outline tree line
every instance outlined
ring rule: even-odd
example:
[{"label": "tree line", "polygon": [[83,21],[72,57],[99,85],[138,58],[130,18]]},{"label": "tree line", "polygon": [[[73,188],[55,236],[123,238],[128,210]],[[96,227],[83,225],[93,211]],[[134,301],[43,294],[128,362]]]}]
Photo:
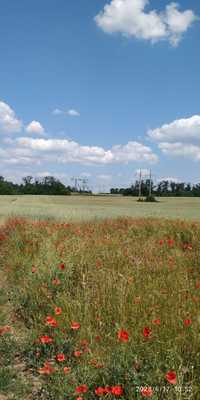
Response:
[{"label": "tree line", "polygon": [[149,189],[151,185],[151,191],[152,195],[157,196],[163,196],[168,197],[172,196],[195,197],[193,196],[200,197],[200,183],[194,184],[182,182],[177,183],[172,181],[164,180],[160,181],[156,186],[150,179],[140,181],[138,180],[128,188],[111,188],[110,193],[115,194],[127,196],[138,196],[141,190],[141,195],[145,197],[149,195]]},{"label": "tree line", "polygon": [[0,176],[0,195],[58,195],[69,195],[74,192],[85,193],[87,191],[78,190],[74,187],[66,186],[61,182],[57,179],[51,176],[47,176],[43,178],[35,178],[35,179],[31,176],[24,177],[22,180],[22,183],[19,184],[8,181],[2,176]]}]

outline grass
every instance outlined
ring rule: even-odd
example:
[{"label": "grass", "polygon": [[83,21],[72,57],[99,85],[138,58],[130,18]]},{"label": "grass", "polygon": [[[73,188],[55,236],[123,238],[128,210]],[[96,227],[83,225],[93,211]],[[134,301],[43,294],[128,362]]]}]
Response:
[{"label": "grass", "polygon": [[[1,305],[2,315],[1,326],[9,325],[10,329],[0,331],[2,343],[0,349],[2,354],[0,382],[2,386],[0,393],[9,395],[11,391],[14,398],[22,400],[29,399],[62,400],[85,399],[83,400],[104,399],[138,400],[148,396],[155,400],[199,399],[200,341],[200,312],[199,308],[200,294],[200,224],[195,222],[168,221],[152,219],[139,219],[124,218],[99,222],[70,223],[54,223],[46,221],[26,221],[22,219],[10,219],[2,228],[0,237],[1,247],[0,266],[4,282],[0,294],[3,298]],[[16,377],[16,364],[25,364],[27,371],[26,376]],[[27,398],[27,384],[29,380],[29,393]],[[173,372],[171,379],[167,373]],[[147,395],[143,387],[148,387]]]},{"label": "grass", "polygon": [[158,203],[138,203],[136,198],[116,196],[79,196],[74,195],[65,197],[61,196],[0,196],[0,221],[4,221],[7,217],[18,216],[40,219],[50,218],[51,219],[58,219],[61,221],[76,221],[94,219],[126,217],[135,217],[133,218],[144,217],[175,218],[197,220],[200,216],[199,210],[200,208],[200,198],[161,198]]}]

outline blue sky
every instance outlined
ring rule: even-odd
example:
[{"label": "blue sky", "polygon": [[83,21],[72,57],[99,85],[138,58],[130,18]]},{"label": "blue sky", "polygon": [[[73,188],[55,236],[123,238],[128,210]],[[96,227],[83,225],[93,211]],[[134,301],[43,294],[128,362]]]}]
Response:
[{"label": "blue sky", "polygon": [[200,163],[200,80],[199,76],[200,64],[199,42],[200,34],[200,6],[198,0],[180,0],[179,7],[170,1],[146,0],[95,0],[91,1],[41,0],[15,2],[8,0],[2,1],[0,16],[0,50],[1,54],[0,75],[0,148],[1,174],[14,180],[20,180],[23,175],[44,176],[46,173],[57,176],[67,184],[72,176],[86,175],[93,187],[127,186],[135,177],[135,173],[140,167],[145,170],[151,168],[156,179],[169,177],[181,180],[200,181],[199,167]]}]

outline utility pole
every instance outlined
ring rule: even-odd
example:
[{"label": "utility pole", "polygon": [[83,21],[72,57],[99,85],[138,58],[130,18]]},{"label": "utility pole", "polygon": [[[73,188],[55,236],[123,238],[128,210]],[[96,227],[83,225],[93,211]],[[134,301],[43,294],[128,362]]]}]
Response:
[{"label": "utility pole", "polygon": [[150,177],[149,190],[149,197],[151,197],[152,193],[152,173],[150,168]]},{"label": "utility pole", "polygon": [[139,201],[141,198],[142,192],[141,188],[142,190],[142,172],[140,168],[139,181]]}]

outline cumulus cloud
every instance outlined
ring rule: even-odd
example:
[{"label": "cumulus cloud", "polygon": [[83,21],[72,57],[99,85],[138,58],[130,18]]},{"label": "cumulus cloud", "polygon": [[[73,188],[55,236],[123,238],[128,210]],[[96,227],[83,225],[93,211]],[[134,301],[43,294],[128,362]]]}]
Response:
[{"label": "cumulus cloud", "polygon": [[199,161],[200,159],[200,146],[189,143],[176,142],[172,143],[166,142],[162,142],[158,145],[160,149],[164,154],[169,155],[173,157],[181,157],[188,158],[192,160]]},{"label": "cumulus cloud", "polygon": [[33,120],[28,126],[27,124],[26,131],[28,134],[32,134],[32,133],[40,135],[44,135],[45,130],[44,129],[40,122]]},{"label": "cumulus cloud", "polygon": [[184,11],[179,11],[179,4],[173,2],[168,5],[163,12],[159,12],[155,10],[146,11],[146,7],[151,3],[147,0],[113,0],[108,4],[106,4],[104,8],[95,18],[97,24],[105,33],[120,33],[126,36],[132,36],[141,39],[149,40],[153,42],[165,39],[170,41],[173,46],[177,46],[183,35],[197,18],[193,11],[189,9]]},{"label": "cumulus cloud", "polygon": [[0,101],[0,133],[16,133],[21,131],[22,127],[22,122],[16,117],[15,113],[9,105],[4,102]]},{"label": "cumulus cloud", "polygon": [[151,130],[148,132],[148,136],[154,140],[159,141],[167,141],[171,142],[176,141],[182,141],[199,140],[200,142],[200,115],[195,115],[189,118],[185,118],[176,120],[168,124],[165,124],[158,128]]},{"label": "cumulus cloud", "polygon": [[162,125],[162,126],[147,132],[148,137],[157,142],[158,142],[158,146],[162,153],[174,157],[182,157],[190,159],[196,161],[200,161],[200,116],[198,115],[191,116],[193,117],[179,119],[167,124]]},{"label": "cumulus cloud", "polygon": [[76,142],[66,139],[48,139],[38,138],[20,137],[6,143],[8,147],[4,150],[8,157],[21,160],[22,158],[38,160],[45,162],[66,163],[72,162],[73,163],[78,163],[87,165],[96,164],[104,164],[136,162],[144,161],[148,163],[156,163],[158,159],[157,155],[152,152],[151,148],[140,143],[136,142],[130,142],[125,145],[120,145],[114,146],[110,149],[107,150],[101,147],[95,146],[83,146]]}]

